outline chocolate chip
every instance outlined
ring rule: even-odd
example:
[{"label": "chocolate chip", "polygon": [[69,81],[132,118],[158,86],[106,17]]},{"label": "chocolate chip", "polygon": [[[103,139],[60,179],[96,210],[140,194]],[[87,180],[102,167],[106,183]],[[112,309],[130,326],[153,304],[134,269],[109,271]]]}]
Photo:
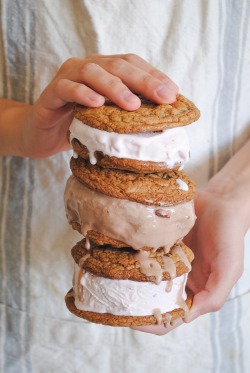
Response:
[{"label": "chocolate chip", "polygon": [[170,218],[170,213],[162,209],[157,209],[155,212],[156,215],[160,217],[166,218]]}]

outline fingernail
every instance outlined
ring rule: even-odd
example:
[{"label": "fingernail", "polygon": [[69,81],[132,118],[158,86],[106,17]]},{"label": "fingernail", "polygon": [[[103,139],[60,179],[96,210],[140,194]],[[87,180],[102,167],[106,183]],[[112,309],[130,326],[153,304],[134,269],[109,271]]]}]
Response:
[{"label": "fingernail", "polygon": [[129,91],[125,91],[123,94],[123,96],[124,100],[125,100],[130,103],[137,103],[139,102],[139,98],[131,92]]},{"label": "fingernail", "polygon": [[157,95],[161,98],[168,100],[173,97],[173,92],[167,85],[163,85],[159,87],[156,91]]}]

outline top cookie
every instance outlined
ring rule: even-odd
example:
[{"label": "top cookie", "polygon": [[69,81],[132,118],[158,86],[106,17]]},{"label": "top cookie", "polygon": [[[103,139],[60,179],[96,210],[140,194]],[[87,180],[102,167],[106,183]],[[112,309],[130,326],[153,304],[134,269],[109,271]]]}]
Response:
[{"label": "top cookie", "polygon": [[200,112],[196,106],[189,100],[182,95],[178,94],[175,102],[171,104],[157,104],[140,97],[142,101],[141,105],[136,111],[127,111],[120,108],[109,100],[107,100],[103,106],[96,108],[90,108],[80,105],[76,105],[74,109],[74,116],[78,119],[91,127],[109,132],[124,133],[138,133],[160,131],[175,127],[187,125],[199,119]]}]

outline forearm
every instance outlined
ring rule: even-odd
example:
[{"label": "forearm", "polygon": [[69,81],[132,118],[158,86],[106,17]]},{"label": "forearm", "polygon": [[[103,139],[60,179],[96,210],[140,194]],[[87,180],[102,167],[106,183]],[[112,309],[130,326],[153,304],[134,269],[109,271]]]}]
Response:
[{"label": "forearm", "polygon": [[0,155],[5,155],[24,156],[23,152],[22,137],[22,130],[23,126],[29,115],[30,108],[31,106],[26,104],[15,101],[3,99],[0,99]]}]

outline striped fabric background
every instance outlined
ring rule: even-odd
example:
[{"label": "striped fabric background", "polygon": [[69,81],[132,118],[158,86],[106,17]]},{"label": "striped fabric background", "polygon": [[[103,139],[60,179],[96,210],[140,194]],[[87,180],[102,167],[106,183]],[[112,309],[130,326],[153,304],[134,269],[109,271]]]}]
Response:
[{"label": "striped fabric background", "polygon": [[[209,175],[211,176],[221,169],[226,162],[235,152],[237,148],[235,139],[237,138],[237,129],[239,104],[242,80],[246,78],[242,75],[242,70],[243,62],[248,58],[247,53],[247,32],[249,32],[250,20],[250,1],[219,1],[220,39],[218,55],[218,76],[219,74],[218,87],[215,99],[212,122],[213,126],[212,135],[212,145],[210,151],[210,164]],[[236,285],[234,292],[236,297],[234,302],[229,302],[227,306],[227,310],[222,309],[219,313],[211,314],[212,324],[216,325],[217,333],[211,330],[211,341],[213,360],[213,366],[212,371],[219,372],[223,371],[236,372],[245,372],[244,365],[244,358],[242,326],[237,326],[242,316],[242,303],[241,298],[238,293],[240,288]],[[233,359],[224,359],[223,351],[225,347],[232,353],[237,351],[237,358]],[[226,340],[228,325],[234,330],[234,338]],[[225,322],[229,311],[230,319]],[[234,44],[234,48],[230,48],[230,44]]]},{"label": "striped fabric background", "polygon": [[[29,334],[29,319],[28,314],[30,306],[30,238],[32,203],[32,193],[34,181],[34,161],[30,159],[4,157],[0,160],[1,180],[0,223],[1,232],[0,241],[1,274],[0,297],[1,306],[5,304],[6,308],[1,307],[1,356],[0,361],[1,371],[20,372],[20,358],[27,371],[31,371],[28,352],[30,343]],[[34,79],[35,1],[7,1],[1,2],[1,43],[2,69],[1,73],[3,97],[29,103],[33,102]],[[20,310],[25,312],[18,314],[12,313],[12,308]]]},{"label": "striped fabric background", "polygon": [[[68,315],[63,303],[63,297],[71,283],[62,278],[71,276],[70,243],[76,240],[63,219],[55,223],[55,229],[49,229],[50,216],[55,206],[62,204],[63,185],[68,172],[67,154],[40,161],[10,157],[0,157],[0,373],[32,372],[84,372],[117,373],[165,371],[196,373],[208,372],[245,373],[250,371],[249,339],[250,331],[250,294],[246,284],[250,276],[250,265],[246,266],[245,282],[239,283],[232,292],[232,297],[219,312],[205,316],[161,338],[120,328],[112,328],[93,325]],[[72,55],[79,56],[98,52],[107,54],[133,52],[138,53],[167,72],[177,81],[187,96],[195,100],[203,113],[200,125],[190,129],[193,151],[191,172],[203,186],[209,177],[217,172],[250,135],[250,115],[249,111],[250,89],[249,71],[250,51],[250,0],[195,0],[191,3],[186,0],[171,0],[167,2],[159,0],[137,1],[63,0],[0,0],[0,93],[2,97],[32,103],[63,61]],[[39,259],[44,257],[48,260],[47,271],[39,273]],[[58,286],[45,281],[45,277],[54,281],[58,272]],[[44,225],[45,238],[41,236],[43,231],[36,228]],[[57,181],[52,189],[48,179]],[[48,184],[48,192],[44,193],[44,186]],[[250,250],[250,239],[245,250]],[[43,255],[44,245],[49,245]],[[66,175],[59,175],[58,168]],[[39,217],[37,211],[43,211]]]}]

